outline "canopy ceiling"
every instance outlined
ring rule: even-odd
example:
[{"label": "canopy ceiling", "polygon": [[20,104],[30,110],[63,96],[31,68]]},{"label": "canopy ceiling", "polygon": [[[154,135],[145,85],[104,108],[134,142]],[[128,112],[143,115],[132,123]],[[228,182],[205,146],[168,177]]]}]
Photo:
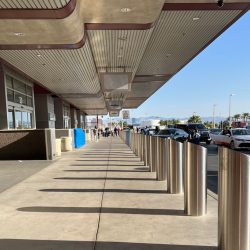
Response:
[{"label": "canopy ceiling", "polygon": [[48,90],[90,115],[112,113],[118,113],[123,108],[136,108],[140,105],[212,42],[223,32],[250,9],[250,1],[226,1],[222,9],[217,6],[216,1],[146,0],[45,0],[41,1],[33,0],[0,0],[0,55],[2,63],[17,70]]}]

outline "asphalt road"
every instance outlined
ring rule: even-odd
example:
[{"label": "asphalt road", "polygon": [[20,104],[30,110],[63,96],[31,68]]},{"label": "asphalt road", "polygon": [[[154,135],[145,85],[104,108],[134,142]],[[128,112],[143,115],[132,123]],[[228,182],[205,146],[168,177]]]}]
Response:
[{"label": "asphalt road", "polygon": [[[218,147],[215,145],[214,144],[208,145],[201,143],[201,146],[205,146],[208,150],[208,160],[207,179],[207,187],[212,191],[217,194],[218,192]],[[250,151],[241,150],[240,152],[250,155]]]}]

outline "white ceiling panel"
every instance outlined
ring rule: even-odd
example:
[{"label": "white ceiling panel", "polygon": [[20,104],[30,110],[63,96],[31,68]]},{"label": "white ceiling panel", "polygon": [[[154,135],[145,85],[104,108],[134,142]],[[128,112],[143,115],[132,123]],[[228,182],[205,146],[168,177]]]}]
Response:
[{"label": "white ceiling panel", "polygon": [[99,72],[132,72],[132,78],[133,78],[137,70],[139,64],[145,51],[153,29],[146,30],[89,30],[87,31],[90,42],[95,60],[96,65]]},{"label": "white ceiling panel", "polygon": [[141,82],[139,83],[134,83],[133,82],[131,91],[128,95],[128,98],[140,97],[147,98],[150,96],[162,86],[165,82]]},{"label": "white ceiling panel", "polygon": [[186,64],[205,46],[233,20],[242,12],[239,10],[225,10],[213,11],[164,11],[162,12],[153,32],[137,73],[139,75],[167,74],[171,75],[174,74]]},{"label": "white ceiling panel", "polygon": [[48,88],[53,92],[58,94],[73,93],[95,94],[100,91],[100,85],[98,77],[88,41],[85,44],[81,49],[69,50],[10,50],[12,51],[4,50],[0,50],[0,57],[13,65],[28,75]]},{"label": "white ceiling panel", "polygon": [[146,99],[142,98],[137,98],[139,99],[127,99],[124,103],[123,108],[126,109],[126,108],[131,109],[136,108],[142,104]]},{"label": "white ceiling panel", "polygon": [[71,0],[0,0],[0,8],[5,9],[12,9],[10,8],[17,9],[54,9],[61,8],[67,5],[70,1]]}]

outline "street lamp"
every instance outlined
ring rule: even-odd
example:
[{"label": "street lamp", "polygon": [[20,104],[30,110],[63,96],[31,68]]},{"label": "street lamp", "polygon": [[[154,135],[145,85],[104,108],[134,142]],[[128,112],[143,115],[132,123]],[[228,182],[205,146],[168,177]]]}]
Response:
[{"label": "street lamp", "polygon": [[214,104],[213,107],[213,128],[215,128],[215,107],[218,105]]},{"label": "street lamp", "polygon": [[231,118],[231,102],[232,96],[237,95],[235,94],[230,94],[229,97],[229,126],[230,128],[232,123]]}]

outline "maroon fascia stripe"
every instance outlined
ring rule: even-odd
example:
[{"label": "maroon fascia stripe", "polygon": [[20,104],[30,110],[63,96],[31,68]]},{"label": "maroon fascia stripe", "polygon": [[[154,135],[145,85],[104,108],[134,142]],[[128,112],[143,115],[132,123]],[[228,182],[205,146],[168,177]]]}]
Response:
[{"label": "maroon fascia stripe", "polygon": [[250,8],[250,3],[242,3],[244,2],[238,3],[226,3],[222,6],[224,7],[219,7],[216,2],[214,3],[165,3],[162,10],[165,11],[178,10],[176,11],[201,10],[244,10],[249,10]]}]

